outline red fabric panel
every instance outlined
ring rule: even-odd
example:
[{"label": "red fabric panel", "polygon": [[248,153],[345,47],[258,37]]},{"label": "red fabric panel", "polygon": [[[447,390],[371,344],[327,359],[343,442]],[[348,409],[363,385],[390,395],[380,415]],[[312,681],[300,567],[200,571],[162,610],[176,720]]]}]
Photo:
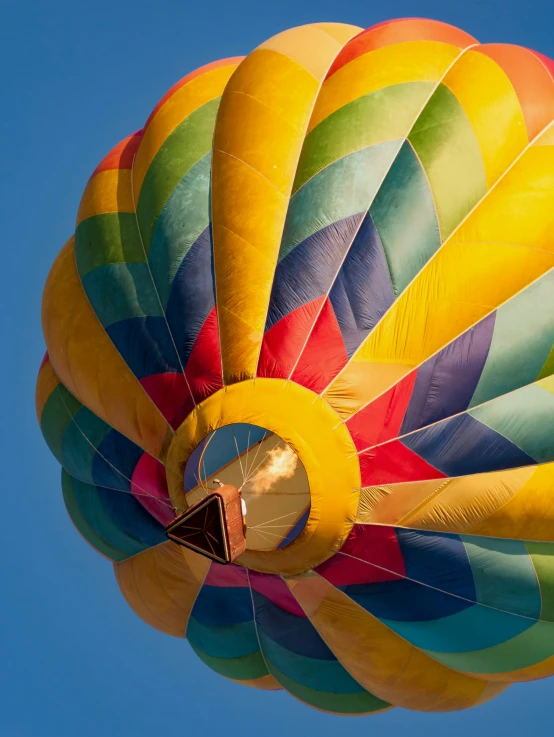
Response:
[{"label": "red fabric panel", "polygon": [[366,451],[360,454],[359,458],[363,486],[368,486],[403,482],[446,478],[445,474],[436,469],[407,447],[403,445],[401,441],[396,439]]},{"label": "red fabric panel", "polygon": [[140,383],[172,428],[177,429],[192,410],[194,405],[185,376],[181,373],[170,372],[161,374],[156,374],[140,379]]},{"label": "red fabric panel", "polygon": [[[339,553],[318,567],[316,571],[326,579],[336,586],[342,586],[367,583],[376,583],[395,580],[405,575],[405,567],[403,558],[394,527],[375,525],[355,525],[349,537]],[[369,562],[375,565],[370,566],[363,561]]]},{"label": "red fabric panel", "polygon": [[385,442],[398,436],[414,387],[418,370],[414,370],[393,387],[359,411],[348,420],[346,424],[358,450],[362,450],[376,444]]},{"label": "red fabric panel", "polygon": [[124,139],[109,152],[99,164],[93,173],[93,175],[101,171],[120,169],[131,169],[136,151],[140,142],[142,135],[142,130],[140,130]]},{"label": "red fabric panel", "polygon": [[216,307],[214,307],[209,314],[199,332],[189,357],[185,371],[192,393],[197,403],[208,397],[222,387],[221,360]]},{"label": "red fabric panel", "polygon": [[280,320],[265,333],[261,350],[257,373],[259,377],[280,378],[288,378],[293,370],[295,363],[303,348],[307,338],[326,297],[322,296],[294,310]]},{"label": "red fabric panel", "polygon": [[141,457],[134,470],[131,480],[131,490],[137,500],[157,521],[166,527],[174,518],[173,508],[167,503],[171,501],[168,492],[165,468],[163,464],[145,452]]},{"label": "red fabric panel", "polygon": [[341,333],[335,314],[329,299],[326,300],[292,377],[293,381],[306,387],[317,393],[321,393],[347,363],[348,359]]}]

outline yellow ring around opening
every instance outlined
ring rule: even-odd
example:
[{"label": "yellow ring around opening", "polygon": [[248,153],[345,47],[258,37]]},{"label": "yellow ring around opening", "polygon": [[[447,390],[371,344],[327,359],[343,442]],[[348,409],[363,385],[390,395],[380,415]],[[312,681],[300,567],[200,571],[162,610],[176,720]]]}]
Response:
[{"label": "yellow ring around opening", "polygon": [[359,464],[355,447],[348,430],[334,410],[325,401],[309,390],[291,381],[260,378],[226,386],[198,405],[178,429],[169,449],[166,464],[169,493],[175,508],[187,509],[183,483],[184,469],[191,452],[210,432],[232,423],[245,423],[258,425],[278,435],[297,453],[305,468],[308,477],[311,499],[310,513],[303,531],[289,546],[275,551],[246,551],[236,562],[258,571],[286,575],[296,575],[315,567],[331,556],[343,543],[351,531],[356,516],[361,484]]}]

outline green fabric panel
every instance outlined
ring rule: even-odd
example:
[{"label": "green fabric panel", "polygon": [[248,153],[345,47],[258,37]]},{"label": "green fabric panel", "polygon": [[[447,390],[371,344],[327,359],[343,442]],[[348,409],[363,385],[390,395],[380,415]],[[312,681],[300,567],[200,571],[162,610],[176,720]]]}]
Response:
[{"label": "green fabric panel", "polygon": [[554,628],[550,621],[534,623],[530,628],[515,637],[499,645],[474,652],[458,653],[445,653],[428,650],[422,651],[449,667],[469,673],[483,674],[508,672],[535,665],[554,655]]},{"label": "green fabric panel", "polygon": [[93,548],[113,561],[121,561],[128,557],[128,554],[109,544],[99,536],[88,522],[79,505],[73,489],[73,478],[62,469],[62,490],[64,502],[68,513],[73,523],[78,531]]},{"label": "green fabric panel", "polygon": [[484,605],[523,616],[539,618],[541,610],[541,597],[533,563],[523,542],[516,540],[460,535],[468,556],[472,571],[476,592],[476,601]]},{"label": "green fabric panel", "polygon": [[111,429],[104,421],[95,415],[83,406],[74,416],[74,421],[69,424],[64,435],[62,443],[62,465],[73,477],[90,484],[94,484],[92,473],[93,460],[96,455],[97,449]]},{"label": "green fabric panel", "polygon": [[259,647],[254,624],[252,620],[227,626],[211,626],[204,623],[191,616],[188,623],[186,635],[187,639],[203,652],[212,657],[235,658],[258,651]]},{"label": "green fabric panel", "polygon": [[487,186],[485,169],[479,143],[472,126],[463,108],[454,95],[447,87],[441,84],[431,98],[410,133],[409,139],[421,161],[430,183],[436,205],[442,238],[446,239],[467,213],[485,193]]},{"label": "green fabric panel", "polygon": [[554,544],[549,542],[525,542],[525,545],[531,557],[540,586],[541,597],[542,601],[541,615],[541,619],[554,622]]},{"label": "green fabric panel", "polygon": [[370,208],[370,214],[380,237],[388,264],[395,296],[399,295],[441,245],[440,235],[434,202],[427,178],[415,153],[409,142],[405,142],[392,165]]},{"label": "green fabric panel", "polygon": [[100,322],[105,327],[132,317],[152,316],[163,317],[163,313],[148,265],[144,263],[113,263],[90,271],[82,280],[83,286],[91,304]]},{"label": "green fabric panel", "polygon": [[513,443],[539,463],[543,463],[554,460],[554,395],[533,384],[499,397],[469,411],[470,415],[502,435]]},{"label": "green fabric panel", "polygon": [[357,150],[365,148],[384,141],[405,138],[418,114],[431,94],[435,84],[431,82],[408,82],[383,88],[363,96],[345,105],[320,122],[305,138],[292,191],[294,193],[309,179],[331,163]]},{"label": "green fabric panel", "polygon": [[186,172],[212,149],[213,135],[220,98],[216,98],[203,105],[188,116],[167,138],[155,156],[145,176],[137,205],[137,215],[145,249],[148,254],[153,234],[158,218],[171,194]]},{"label": "green fabric panel", "polygon": [[286,689],[294,696],[311,706],[330,712],[341,714],[365,714],[383,710],[391,705],[383,701],[365,690],[351,694],[337,694],[315,690],[297,683],[283,674],[274,666],[268,664],[271,675]]},{"label": "green fabric panel", "polygon": [[125,262],[130,263],[144,262],[146,258],[140,239],[134,213],[108,213],[94,216],[83,221],[77,228],[75,234],[75,252],[78,271],[81,278],[94,269],[108,264]]},{"label": "green fabric panel", "polygon": [[72,422],[72,418],[83,405],[61,384],[58,384],[47,400],[43,410],[41,422],[41,430],[49,448],[57,460],[62,464],[62,452],[63,440],[68,424]]},{"label": "green fabric panel", "polygon": [[269,637],[259,628],[259,636],[261,648],[268,667],[272,665],[301,685],[320,692],[331,692],[337,694],[349,694],[358,693],[364,690],[360,684],[347,672],[339,661],[335,659],[325,659],[311,658],[294,652],[284,647]]},{"label": "green fabric panel", "polygon": [[391,141],[358,151],[337,161],[321,171],[301,188],[290,201],[278,260],[285,258],[297,245],[316,232],[331,224],[353,215],[364,212],[368,209],[385,175],[395,158],[401,145],[400,141]]},{"label": "green fabric panel", "polygon": [[164,309],[167,304],[174,278],[182,261],[197,238],[208,226],[210,222],[211,150],[186,173],[169,198],[156,224],[149,253],[149,261],[155,283]]},{"label": "green fabric panel", "polygon": [[548,358],[554,344],[554,273],[547,273],[503,305],[497,310],[492,341],[483,371],[470,405],[474,407],[496,397],[532,383],[537,379],[552,374],[547,368]]},{"label": "green fabric panel", "polygon": [[254,653],[237,658],[217,658],[208,655],[190,643],[192,648],[203,662],[216,672],[225,677],[236,680],[247,680],[260,678],[269,674],[263,658],[259,650]]}]

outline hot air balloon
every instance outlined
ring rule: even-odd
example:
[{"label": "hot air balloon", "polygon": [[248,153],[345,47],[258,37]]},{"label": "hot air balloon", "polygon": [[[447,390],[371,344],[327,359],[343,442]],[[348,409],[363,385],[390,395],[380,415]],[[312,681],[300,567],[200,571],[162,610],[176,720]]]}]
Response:
[{"label": "hot air balloon", "polygon": [[484,703],[510,684],[552,675],[554,665],[554,63],[540,54],[511,44],[481,44],[462,30],[431,20],[403,19],[363,29],[329,22],[280,32],[244,58],[223,59],[188,74],[161,99],[141,130],[122,141],[97,166],[84,190],[73,235],[61,250],[48,277],[42,305],[47,353],[38,376],[37,409],[43,435],[62,467],[62,490],[69,515],[81,535],[113,564],[118,584],[129,605],[149,625],[188,642],[204,663],[226,678],[260,689],[284,689],[310,706],[339,714],[369,714],[395,706],[424,711],[458,710]]}]

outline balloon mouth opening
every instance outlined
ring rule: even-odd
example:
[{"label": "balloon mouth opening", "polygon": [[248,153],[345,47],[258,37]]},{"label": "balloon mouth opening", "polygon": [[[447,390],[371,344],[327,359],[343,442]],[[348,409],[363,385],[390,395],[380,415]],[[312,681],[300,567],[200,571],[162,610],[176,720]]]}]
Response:
[{"label": "balloon mouth opening", "polygon": [[306,470],[295,450],[276,434],[260,426],[242,423],[237,423],[222,427],[208,434],[192,452],[186,464],[184,476],[184,490],[189,506],[197,502],[208,493],[222,485],[230,484],[240,490],[246,527],[246,549],[254,551],[274,551],[288,546],[300,535],[308,519],[310,511],[310,490]]}]

